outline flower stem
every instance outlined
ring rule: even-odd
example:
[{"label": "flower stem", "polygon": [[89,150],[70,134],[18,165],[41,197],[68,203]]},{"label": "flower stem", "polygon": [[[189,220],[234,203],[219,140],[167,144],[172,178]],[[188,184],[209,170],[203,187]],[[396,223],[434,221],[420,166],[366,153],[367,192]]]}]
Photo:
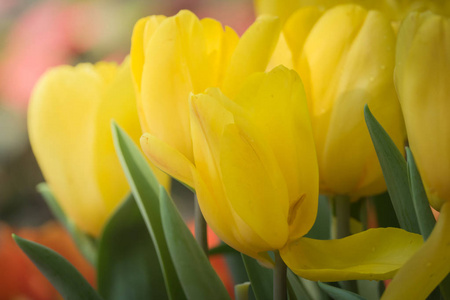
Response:
[{"label": "flower stem", "polygon": [[286,300],[287,298],[287,267],[283,260],[282,259],[278,251],[274,251],[275,257],[275,264],[273,280],[273,299],[276,300]]},{"label": "flower stem", "polygon": [[200,208],[198,202],[197,196],[195,194],[194,198],[195,206],[194,216],[195,220],[195,236],[198,243],[207,256],[208,254],[208,250],[207,229],[207,225]]},{"label": "flower stem", "polygon": [[336,238],[340,239],[350,235],[351,234],[350,229],[350,202],[349,197],[345,196],[335,196],[334,201],[336,209],[336,219],[337,225]]},{"label": "flower stem", "polygon": [[[350,224],[351,213],[350,212],[350,198],[347,196],[335,196],[333,200],[335,204],[336,220],[337,227],[336,234],[336,238],[341,239],[339,238],[344,238],[351,235]],[[357,282],[354,280],[344,281],[340,282],[340,285],[345,289],[349,291],[357,293],[358,288],[357,287]]]}]

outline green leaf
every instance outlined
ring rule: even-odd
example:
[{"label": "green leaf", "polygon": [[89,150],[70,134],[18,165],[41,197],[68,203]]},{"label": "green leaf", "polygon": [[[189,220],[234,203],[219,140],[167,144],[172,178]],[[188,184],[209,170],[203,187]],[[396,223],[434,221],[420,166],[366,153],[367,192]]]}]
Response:
[{"label": "green leaf", "polygon": [[167,291],[170,299],[186,299],[175,269],[164,234],[161,221],[159,193],[159,184],[154,175],[147,161],[132,140],[115,122],[112,122],[112,128],[114,144],[123,169],[132,191],[133,195],[155,246],[156,252],[162,269]]},{"label": "green leaf", "polygon": [[97,246],[96,241],[94,238],[79,229],[75,224],[75,223],[68,218],[60,206],[50,189],[46,182],[37,185],[37,189],[43,197],[56,219],[64,226],[71,236],[77,247],[83,255],[92,265],[96,265]]},{"label": "green leaf", "polygon": [[354,293],[346,290],[331,286],[327,284],[320,282],[318,282],[319,287],[324,291],[331,297],[336,300],[364,300],[366,299],[362,297],[357,294]]},{"label": "green leaf", "polygon": [[436,223],[435,219],[431,210],[425,190],[422,182],[421,177],[417,168],[413,155],[408,147],[406,147],[407,161],[408,171],[408,175],[415,211],[417,216],[421,234],[424,238],[425,241],[431,233]]},{"label": "green leaf", "polygon": [[163,275],[155,248],[151,238],[148,233],[146,225],[132,196],[128,196],[111,218],[109,220],[104,229],[99,242],[98,259],[98,288],[99,292],[104,298],[109,300],[134,299],[138,300],[143,299],[167,299],[168,297],[165,286]]},{"label": "green leaf", "polygon": [[272,299],[273,291],[273,270],[264,267],[259,264],[258,261],[242,253],[242,259],[244,263],[248,276],[250,280],[252,289],[257,300],[268,300]]},{"label": "green leaf", "polygon": [[63,298],[68,300],[73,299],[82,299],[91,300],[102,299],[97,293],[78,271],[63,257],[54,251],[46,247],[31,241],[18,237],[20,236],[13,235],[14,240],[22,250],[38,268],[41,272],[52,284],[56,288]]},{"label": "green leaf", "polygon": [[301,300],[312,300],[311,296],[309,294],[303,284],[300,280],[297,275],[295,275],[289,268],[287,271],[288,286],[288,290],[290,297],[289,299],[292,300],[296,299]]},{"label": "green leaf", "polygon": [[387,133],[374,117],[366,104],[364,110],[365,120],[381,166],[391,200],[401,227],[406,230],[415,233],[420,233],[419,227],[409,187],[406,162],[404,158]]},{"label": "green leaf", "polygon": [[160,188],[161,210],[161,216],[164,232],[171,257],[175,263],[175,268],[180,280],[182,286],[188,299],[230,299],[227,291],[222,282],[212,267],[207,257],[196,241],[181,217],[172,200],[163,187]]}]

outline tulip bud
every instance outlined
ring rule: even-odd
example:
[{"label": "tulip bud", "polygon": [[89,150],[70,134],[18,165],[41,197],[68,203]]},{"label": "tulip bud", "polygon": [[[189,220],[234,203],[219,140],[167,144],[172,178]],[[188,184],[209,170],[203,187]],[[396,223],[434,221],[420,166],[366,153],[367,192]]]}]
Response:
[{"label": "tulip bud", "polygon": [[[53,193],[68,217],[81,229],[95,236],[99,234],[106,220],[129,191],[129,187],[114,149],[110,125],[113,118],[134,140],[138,140],[141,132],[136,109],[136,105],[128,58],[120,67],[113,63],[100,62],[94,65],[88,64],[80,64],[75,67],[63,66],[52,69],[43,75],[33,91],[28,114],[28,124],[31,146],[44,176]],[[166,175],[159,173],[160,180],[167,185],[169,180]]]},{"label": "tulip bud", "polygon": [[429,13],[412,13],[404,20],[399,31],[397,44],[395,81],[405,121],[410,147],[413,153],[426,189],[429,200],[433,207],[439,210],[445,201],[450,201],[450,187],[448,178],[450,177],[450,121],[449,116],[450,108],[450,19],[440,16]]},{"label": "tulip bud", "polygon": [[[294,67],[299,72],[306,90],[319,163],[320,185],[321,193],[347,195],[355,198],[380,193],[386,189],[382,172],[364,120],[363,109],[367,103],[378,120],[388,132],[399,149],[403,149],[404,131],[400,108],[394,89],[393,76],[395,45],[395,35],[388,19],[377,11],[368,11],[356,5],[342,5],[331,9],[322,14],[317,9],[305,8],[309,12],[299,11],[286,23],[284,30],[287,41],[293,51]],[[309,17],[305,19],[297,17],[300,13]]]},{"label": "tulip bud", "polygon": [[[149,133],[166,145],[182,153],[189,161],[193,162],[193,158],[188,100],[190,93],[199,93],[210,87],[221,87],[227,96],[234,96],[243,80],[251,73],[265,69],[276,43],[280,31],[278,19],[274,17],[260,17],[241,38],[229,27],[222,28],[220,23],[211,19],[200,20],[190,11],[181,11],[175,16],[166,18],[160,17],[151,17],[143,19],[136,24],[133,34],[131,56],[134,80],[138,96],[138,107],[143,131]],[[153,162],[163,170],[175,161],[163,161],[154,148]],[[177,178],[191,185],[193,180],[188,172]]]}]

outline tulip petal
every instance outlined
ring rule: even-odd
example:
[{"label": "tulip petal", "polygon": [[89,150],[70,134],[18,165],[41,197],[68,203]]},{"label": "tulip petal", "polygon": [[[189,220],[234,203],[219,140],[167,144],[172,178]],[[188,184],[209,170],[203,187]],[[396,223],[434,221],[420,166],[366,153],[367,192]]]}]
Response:
[{"label": "tulip petal", "polygon": [[[226,126],[234,122],[234,116],[222,106],[219,101],[209,95],[203,94],[192,95],[190,100],[191,106],[191,131],[195,161],[196,167],[210,186],[217,185],[220,181],[219,155],[221,139]],[[220,92],[217,95],[224,97]],[[203,175],[208,174],[207,177]],[[221,189],[219,186],[217,190]]]},{"label": "tulip petal", "polygon": [[217,192],[210,189],[205,183],[196,169],[192,169],[192,172],[195,184],[197,196],[202,213],[211,229],[227,244],[237,250],[270,265],[270,257],[267,257],[266,253],[259,253],[261,247],[270,248],[260,237],[256,236],[248,226],[231,210],[228,202],[217,196]]},{"label": "tulip petal", "polygon": [[425,299],[447,275],[450,271],[450,236],[449,232],[450,226],[450,203],[445,203],[441,209],[441,213],[435,227],[430,236],[425,243],[406,263],[399,271],[392,281],[383,295],[382,300],[407,299]]},{"label": "tulip petal", "polygon": [[284,35],[285,34],[281,33],[277,44],[275,48],[271,58],[267,66],[267,71],[269,71],[276,67],[280,65],[283,65],[288,68],[292,69],[293,67],[293,62],[292,55]]},{"label": "tulip petal", "polygon": [[270,163],[270,159],[275,159],[268,156],[255,141],[253,136],[248,136],[232,124],[226,127],[221,143],[220,164],[222,179],[226,194],[234,211],[260,236],[274,249],[278,249],[284,246],[288,238],[288,214],[287,210],[288,200],[285,182],[275,175],[281,171],[272,168],[277,165]]},{"label": "tulip petal", "polygon": [[294,13],[292,15],[285,24],[283,28],[283,33],[286,39],[286,41],[293,55],[292,57],[294,66],[298,66],[297,65],[302,53],[305,41],[314,25],[324,12],[317,6],[310,6],[298,10]]},{"label": "tulip petal", "polygon": [[165,20],[165,16],[159,15],[154,15],[138,20],[134,27],[132,37],[132,43],[130,52],[131,58],[131,68],[133,76],[134,82],[139,93],[141,89],[141,80],[144,62],[145,60],[145,49],[154,32],[159,25]]},{"label": "tulip petal", "polygon": [[206,50],[209,61],[208,65],[209,67],[208,77],[211,77],[212,82],[220,84],[223,80],[224,75],[224,71],[229,63],[233,53],[239,41],[239,37],[235,31],[231,27],[226,26],[224,31],[222,24],[214,19],[205,18],[200,21],[202,25],[206,43]]},{"label": "tulip petal", "polygon": [[223,93],[232,100],[239,90],[246,77],[255,72],[261,72],[265,70],[268,63],[277,43],[281,28],[278,17],[262,16],[257,19],[243,35],[240,40],[233,54],[225,76],[222,88]]},{"label": "tulip petal", "polygon": [[178,151],[151,134],[144,133],[140,139],[141,145],[143,151],[153,164],[166,173],[189,186],[194,188],[194,182],[192,176],[191,169],[193,165],[189,160]]},{"label": "tulip petal", "polygon": [[[318,240],[307,238],[302,238],[287,245],[280,253],[284,261],[293,272],[306,279],[317,281],[336,281],[360,279],[365,280],[383,280],[392,278],[398,270],[422,245],[423,241],[421,236],[396,228],[379,228],[368,230],[345,238],[333,240]],[[408,297],[395,299],[413,299]]]},{"label": "tulip petal", "polygon": [[210,84],[208,76],[204,76],[207,72],[207,64],[200,63],[206,60],[205,43],[201,23],[193,13],[186,11],[182,11],[175,16],[167,19],[162,22],[145,47],[145,60],[142,73],[142,83],[140,97],[140,106],[143,131],[151,134],[164,141],[170,146],[178,150],[191,161],[193,161],[192,146],[190,134],[189,107],[188,103],[190,92],[202,92]]},{"label": "tulip petal", "polygon": [[238,126],[248,131],[249,123],[260,131],[264,134],[259,138],[266,141],[274,155],[288,189],[290,213],[289,218],[290,222],[290,239],[296,239],[307,233],[314,223],[318,205],[318,168],[312,131],[306,99],[302,83],[296,72],[281,66],[266,74],[262,73],[251,76],[245,83],[242,89],[236,97],[235,102],[242,107],[243,113],[229,105],[229,109],[233,111]]},{"label": "tulip petal", "polygon": [[226,195],[222,181],[221,167],[221,148],[224,144],[223,135],[227,128],[235,122],[233,116],[221,103],[228,100],[218,89],[209,89],[207,94],[200,94],[191,97],[191,128],[194,150],[197,177],[195,184],[200,207],[208,223],[222,239],[238,250],[250,256],[261,259],[259,252],[274,249],[250,224],[248,224],[232,206],[230,198]]}]

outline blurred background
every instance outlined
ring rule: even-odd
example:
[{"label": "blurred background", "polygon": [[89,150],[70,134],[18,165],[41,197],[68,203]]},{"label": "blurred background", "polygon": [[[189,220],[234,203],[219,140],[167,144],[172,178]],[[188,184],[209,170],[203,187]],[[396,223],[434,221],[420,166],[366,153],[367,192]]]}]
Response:
[{"label": "blurred background", "polygon": [[[73,65],[80,62],[95,62],[101,60],[121,62],[129,51],[131,35],[134,23],[140,18],[152,14],[174,15],[181,9],[189,9],[201,17],[212,17],[233,28],[241,35],[254,19],[252,0],[77,0],[0,0],[0,299],[58,299],[58,295],[14,244],[11,238],[12,232],[55,249],[67,258],[95,285],[95,275],[93,269],[79,254],[64,229],[52,221],[52,216],[42,198],[36,191],[36,187],[43,179],[33,155],[28,141],[26,121],[27,107],[31,91],[38,78],[49,68],[63,64]],[[190,201],[186,210],[189,214],[193,206]],[[180,189],[179,185],[175,184],[174,189]]]}]

